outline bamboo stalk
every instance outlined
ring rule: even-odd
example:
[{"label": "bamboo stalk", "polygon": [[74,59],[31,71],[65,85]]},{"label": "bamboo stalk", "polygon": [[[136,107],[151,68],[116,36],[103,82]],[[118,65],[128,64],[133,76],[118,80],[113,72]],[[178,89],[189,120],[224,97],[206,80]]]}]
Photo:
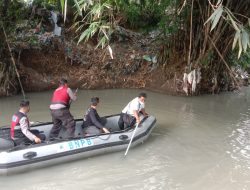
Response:
[{"label": "bamboo stalk", "polygon": [[239,87],[239,85],[230,68],[227,63],[218,49],[211,38],[209,36],[209,38],[211,42],[218,54],[222,61],[225,65],[228,70],[230,75],[233,79],[237,86]]},{"label": "bamboo stalk", "polygon": [[[11,58],[12,62],[14,66],[15,71],[17,75],[19,83],[21,88],[22,94],[24,99],[26,98],[24,90],[21,82],[19,73],[17,69],[15,61],[11,51],[10,45],[9,45],[7,36],[5,30],[4,26],[2,23],[2,27],[4,34],[5,38],[8,48]],[[19,59],[20,57],[20,51],[19,53]]]},{"label": "bamboo stalk", "polygon": [[190,38],[189,42],[189,46],[188,61],[188,66],[190,66],[191,62],[191,53],[192,43],[192,39],[193,25],[192,20],[193,22],[193,8],[194,0],[192,0],[191,10],[190,23],[190,31],[189,38]]}]

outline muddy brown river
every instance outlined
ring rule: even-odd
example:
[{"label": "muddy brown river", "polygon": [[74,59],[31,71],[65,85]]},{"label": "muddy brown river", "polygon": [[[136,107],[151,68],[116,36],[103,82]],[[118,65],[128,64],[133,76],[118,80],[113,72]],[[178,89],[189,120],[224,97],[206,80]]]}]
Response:
[{"label": "muddy brown river", "polygon": [[[234,92],[217,95],[206,95],[198,97],[175,97],[157,93],[149,92],[146,107],[148,113],[156,116],[157,124],[148,140],[143,144],[129,150],[127,157],[123,158],[124,152],[118,152],[67,163],[16,175],[0,177],[0,190],[64,190],[73,189],[95,190],[99,189],[108,190],[246,190],[250,189],[250,89],[246,88],[239,92]],[[120,90],[95,90],[78,92],[78,100],[72,104],[71,111],[75,118],[82,118],[83,114],[89,103],[89,99],[93,96],[99,96],[101,101],[98,113],[103,116],[120,112],[127,102],[138,94],[139,90]],[[31,102],[30,121],[50,121],[51,117],[48,108],[52,91],[37,93],[28,93],[27,97]],[[9,125],[12,114],[17,110],[21,96],[0,98],[0,126]]]}]

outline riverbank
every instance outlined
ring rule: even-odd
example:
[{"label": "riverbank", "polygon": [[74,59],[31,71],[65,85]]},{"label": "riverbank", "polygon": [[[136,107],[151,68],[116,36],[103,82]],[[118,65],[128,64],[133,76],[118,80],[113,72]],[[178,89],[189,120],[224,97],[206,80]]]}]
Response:
[{"label": "riverbank", "polygon": [[116,42],[111,45],[113,52],[113,59],[110,58],[109,52],[105,49],[95,49],[95,44],[91,43],[77,45],[75,42],[68,38],[54,37],[50,39],[50,43],[42,46],[30,46],[23,42],[19,44],[16,48],[20,54],[18,65],[21,81],[25,91],[30,92],[47,90],[56,88],[61,77],[67,78],[72,88],[87,89],[134,88],[143,88],[164,93],[176,95],[183,95],[182,82],[183,69],[179,64],[165,66],[158,64],[157,61],[150,60],[150,56],[157,58],[157,53],[161,47],[154,46],[150,46],[146,43],[151,39],[140,40],[141,35],[134,39],[126,39]]},{"label": "riverbank", "polygon": [[[67,35],[64,37],[55,37],[46,33],[39,36],[45,38],[44,42],[32,44],[22,41],[18,42],[14,41],[11,45],[14,49],[14,54],[21,82],[25,92],[34,92],[55,89],[58,85],[58,81],[63,77],[68,79],[69,83],[72,88],[87,89],[95,89],[132,88],[144,89],[172,95],[187,95],[184,89],[184,82],[183,77],[186,70],[186,65],[181,57],[169,62],[163,63],[157,60],[160,53],[164,47],[159,45],[159,43],[150,43],[153,39],[148,36],[143,36],[139,34],[133,38],[118,40],[111,45],[113,52],[113,58],[112,60],[107,49],[95,49],[96,45],[91,41],[85,44],[77,44],[71,36]],[[190,95],[198,95],[204,93],[217,93],[221,91],[226,91],[235,89],[235,85],[230,85],[230,80],[223,85],[217,83],[207,70],[201,70],[201,82],[196,85],[196,91]],[[16,78],[16,92],[21,91]],[[248,85],[248,80],[240,83],[240,86],[244,85]],[[3,88],[0,95],[5,96],[4,89]],[[191,84],[187,84],[187,88],[192,88]],[[15,94],[14,92],[7,95]]]},{"label": "riverbank", "polygon": [[[70,26],[64,26],[62,34],[58,35],[54,35],[53,25],[41,16],[37,18],[43,19],[39,23],[35,20],[22,20],[8,35],[8,42],[11,48],[15,63],[11,59],[8,51],[7,44],[3,45],[2,55],[0,57],[0,64],[7,66],[3,70],[0,66],[0,96],[7,96],[16,94],[21,92],[20,83],[13,65],[16,64],[21,83],[25,92],[32,92],[43,91],[53,89],[58,86],[58,81],[63,77],[68,79],[69,83],[72,88],[86,89],[99,89],[130,88],[145,89],[173,95],[187,95],[192,96],[207,93],[218,93],[222,91],[230,91],[249,84],[248,77],[241,68],[231,69],[222,64],[217,71],[217,65],[209,64],[205,65],[202,61],[191,65],[187,64],[187,57],[182,56],[183,50],[181,47],[170,47],[163,42],[160,34],[157,30],[149,32],[136,32],[122,27],[118,27],[110,40],[111,51],[106,48],[102,49],[96,47],[98,43],[94,37],[86,43],[77,43],[75,31],[70,27],[73,23],[67,24]],[[5,38],[0,32],[0,37]]]}]

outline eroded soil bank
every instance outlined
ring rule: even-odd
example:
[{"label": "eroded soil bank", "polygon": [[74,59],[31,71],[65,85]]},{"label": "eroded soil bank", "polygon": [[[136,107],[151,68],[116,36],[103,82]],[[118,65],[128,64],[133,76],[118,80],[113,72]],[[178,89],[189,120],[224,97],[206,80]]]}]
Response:
[{"label": "eroded soil bank", "polygon": [[[191,94],[190,91],[193,86],[186,83],[186,87],[189,91],[189,95],[196,95],[203,93],[216,93],[222,91],[226,91],[235,89],[234,80],[227,78],[218,82],[215,74],[208,69],[198,66],[191,69],[187,67],[187,62],[178,50],[166,59],[166,52],[173,51],[164,46],[162,42],[156,39],[154,33],[149,33],[145,35],[122,28],[122,33],[114,34],[111,44],[112,55],[108,49],[96,48],[97,42],[93,40],[86,43],[77,44],[77,40],[73,31],[64,32],[61,37],[57,37],[50,31],[42,32],[31,26],[27,29],[27,23],[24,28],[17,30],[10,37],[9,42],[14,59],[17,66],[17,70],[20,75],[20,80],[25,92],[50,90],[58,87],[58,81],[63,77],[69,80],[70,87],[82,89],[99,89],[122,88],[139,88],[174,95],[186,95],[188,91],[184,92],[185,86],[184,73],[191,73],[193,69],[201,72],[201,81],[195,86],[196,90]],[[12,69],[12,78],[16,76],[16,80],[12,80],[8,85],[1,85],[5,87],[0,89],[0,96],[12,95],[21,91],[20,84],[13,68]],[[6,49],[3,61],[6,65],[13,65],[9,53]],[[4,75],[0,77],[0,83],[11,81],[11,79],[5,80]],[[239,81],[238,86],[245,84]],[[248,84],[248,80],[244,83]],[[231,74],[236,76],[236,73]]]},{"label": "eroded soil bank", "polygon": [[170,65],[166,68],[156,63],[143,59],[143,56],[148,55],[156,55],[155,50],[158,48],[147,48],[147,44],[143,44],[139,39],[135,42],[131,40],[126,40],[114,43],[112,46],[114,60],[111,58],[107,50],[95,49],[95,45],[90,43],[77,46],[75,42],[70,41],[60,38],[52,38],[49,45],[37,47],[32,47],[19,44],[20,58],[18,66],[24,91],[40,91],[52,89],[57,87],[59,79],[63,77],[67,78],[72,88],[89,89],[125,88],[144,88],[170,94],[184,94],[182,87],[182,82],[183,68],[179,65]]}]

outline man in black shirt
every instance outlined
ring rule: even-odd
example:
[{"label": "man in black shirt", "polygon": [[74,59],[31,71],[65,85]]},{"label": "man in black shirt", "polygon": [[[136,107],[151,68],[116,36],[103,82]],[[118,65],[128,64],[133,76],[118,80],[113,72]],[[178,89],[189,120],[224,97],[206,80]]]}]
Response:
[{"label": "man in black shirt", "polygon": [[87,135],[98,135],[104,132],[105,133],[110,133],[108,129],[103,126],[103,122],[98,113],[97,112],[97,106],[99,102],[99,98],[97,97],[93,97],[95,98],[91,98],[91,104],[86,113],[84,117],[86,130]]}]

